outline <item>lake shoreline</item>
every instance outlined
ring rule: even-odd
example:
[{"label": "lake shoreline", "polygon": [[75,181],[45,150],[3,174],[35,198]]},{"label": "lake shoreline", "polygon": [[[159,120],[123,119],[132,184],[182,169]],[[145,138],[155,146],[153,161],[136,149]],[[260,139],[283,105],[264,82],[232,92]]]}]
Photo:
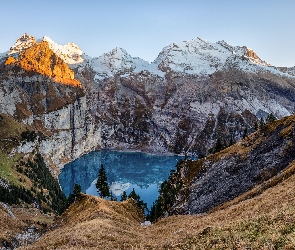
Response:
[{"label": "lake shoreline", "polygon": [[58,177],[62,189],[66,196],[67,196],[72,192],[74,184],[78,183],[81,187],[83,192],[93,195],[97,195],[95,183],[100,165],[103,164],[106,171],[109,184],[116,193],[116,197],[119,198],[123,191],[131,192],[134,186],[136,193],[137,193],[150,204],[158,198],[158,190],[162,182],[168,178],[171,170],[175,168],[177,162],[185,157],[184,155],[177,155],[173,154],[167,155],[159,155],[151,154],[146,152],[129,150],[120,151],[111,149],[102,149],[85,154],[72,162],[65,165]]}]

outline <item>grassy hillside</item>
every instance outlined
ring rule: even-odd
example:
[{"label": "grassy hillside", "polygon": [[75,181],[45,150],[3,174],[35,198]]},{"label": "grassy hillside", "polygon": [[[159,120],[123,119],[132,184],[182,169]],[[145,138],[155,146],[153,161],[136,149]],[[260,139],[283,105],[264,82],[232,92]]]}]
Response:
[{"label": "grassy hillside", "polygon": [[[20,159],[23,155],[18,153],[13,155],[11,153],[12,149],[20,145],[21,141],[23,140],[22,135],[25,131],[29,131],[31,128],[30,126],[26,126],[20,123],[11,117],[0,113],[0,178],[7,183],[8,183],[20,186],[20,185],[30,189],[31,185],[30,180],[22,173],[17,172],[16,165],[18,165]],[[21,183],[20,180],[25,180],[25,182]]]},{"label": "grassy hillside", "polygon": [[[3,246],[16,246],[24,241],[21,237],[19,239],[17,235],[25,234],[26,228],[33,227],[37,234],[52,223],[54,218],[54,213],[57,214],[63,212],[66,205],[66,198],[61,191],[57,180],[53,178],[48,168],[44,162],[41,156],[37,151],[25,156],[21,153],[14,153],[16,147],[26,142],[31,142],[38,139],[42,134],[33,130],[31,126],[21,124],[13,118],[4,114],[0,114],[0,248]],[[8,213],[6,206],[8,206],[13,215]],[[30,243],[31,239],[24,240]]]},{"label": "grassy hillside", "polygon": [[[20,243],[29,242],[33,239],[27,237],[18,239],[17,232],[21,235],[27,234],[25,228],[34,228],[36,236],[46,229],[47,233],[34,243],[22,249],[172,249],[295,249],[295,194],[293,190],[295,182],[294,139],[294,133],[295,115],[270,124],[233,146],[199,161],[188,163],[183,180],[186,188],[198,174],[205,173],[204,162],[209,167],[213,164],[227,167],[234,176],[241,172],[233,167],[250,159],[254,162],[264,162],[257,176],[257,185],[231,200],[223,203],[206,213],[195,215],[184,215],[172,216],[161,219],[148,228],[140,225],[144,219],[131,200],[123,202],[108,201],[95,197],[84,195],[67,209],[55,222],[53,214],[44,214],[32,204],[21,202],[17,205],[11,205],[9,211],[0,203],[0,242],[2,246],[8,245],[15,246]],[[10,150],[23,141],[35,136],[31,128],[23,126],[10,117],[1,115],[1,125],[4,129],[0,133],[0,145],[1,149],[0,160],[0,177],[8,183],[27,188],[45,209],[49,209],[56,200],[60,200],[56,191],[53,195],[48,191],[50,186],[54,191],[57,187],[49,178],[49,171],[41,158],[37,154],[30,156],[30,160],[23,161],[21,153],[10,157]],[[227,164],[232,161],[232,165]],[[268,158],[264,156],[265,152]]]},{"label": "grassy hillside", "polygon": [[[247,199],[222,209],[217,209],[211,213],[192,216],[172,216],[161,220],[149,227],[144,227],[139,224],[140,218],[128,201],[123,203],[107,201],[98,198],[85,195],[76,203],[72,205],[62,217],[57,228],[53,229],[32,245],[20,249],[139,249],[295,249],[295,195],[293,191],[295,182],[295,175],[286,176],[276,185],[269,188],[252,199]],[[295,161],[289,165],[288,169],[295,169]]]}]

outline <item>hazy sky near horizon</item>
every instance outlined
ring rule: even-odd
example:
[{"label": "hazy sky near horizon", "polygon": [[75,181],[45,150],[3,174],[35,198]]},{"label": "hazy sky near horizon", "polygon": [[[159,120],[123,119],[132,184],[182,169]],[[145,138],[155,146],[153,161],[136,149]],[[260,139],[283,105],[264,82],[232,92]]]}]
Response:
[{"label": "hazy sky near horizon", "polygon": [[198,37],[213,42],[224,40],[233,45],[247,46],[254,50],[260,58],[276,66],[295,66],[295,0],[289,0],[206,0],[85,0],[38,0],[0,0],[0,52],[6,52],[24,32],[39,38],[46,35],[59,44],[65,44],[69,42],[74,42],[87,54],[91,56],[99,56],[117,47],[123,48],[134,57],[140,57],[148,61],[153,61],[164,47],[174,42],[194,39]]}]

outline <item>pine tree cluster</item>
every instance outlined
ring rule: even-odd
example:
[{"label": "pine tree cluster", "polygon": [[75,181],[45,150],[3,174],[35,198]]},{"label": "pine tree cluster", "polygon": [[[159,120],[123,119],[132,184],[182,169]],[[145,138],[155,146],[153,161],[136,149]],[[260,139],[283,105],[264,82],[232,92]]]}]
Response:
[{"label": "pine tree cluster", "polygon": [[133,189],[127,197],[127,195],[125,191],[123,193],[121,197],[121,201],[123,201],[127,199],[127,198],[130,199],[130,198],[134,200],[135,201],[137,206],[138,206],[138,208],[142,209],[142,212],[148,211],[147,204],[148,203],[146,203],[141,199],[140,195],[139,195],[135,192],[134,187]]},{"label": "pine tree cluster", "polygon": [[31,203],[34,201],[34,197],[32,193],[28,190],[23,187],[19,187],[15,185],[9,185],[9,187],[7,188],[0,185],[0,201],[7,203],[11,205],[20,203],[20,200],[26,203]]},{"label": "pine tree cluster", "polygon": [[148,216],[148,218],[151,222],[155,221],[159,218],[164,216],[165,213],[169,213],[169,211],[172,207],[175,201],[176,201],[176,197],[180,189],[182,188],[183,184],[180,174],[180,172],[182,165],[186,160],[187,159],[184,160],[180,159],[177,164],[176,167],[176,172],[175,170],[171,170],[169,175],[168,180],[166,180],[162,183],[159,191],[159,195],[158,199],[154,202],[151,208],[151,210]]},{"label": "pine tree cluster", "polygon": [[[62,213],[67,207],[67,201],[66,197],[61,190],[57,180],[52,176],[41,155],[41,154],[37,153],[33,161],[30,160],[25,164],[26,168],[24,172],[32,181],[34,185],[33,191],[35,191],[37,198],[38,203],[44,202],[58,214]],[[47,189],[49,196],[44,196],[42,189]],[[39,192],[36,191],[37,187],[41,191]]]},{"label": "pine tree cluster", "polygon": [[29,191],[23,187],[10,184],[7,188],[0,185],[0,201],[10,204],[18,204],[22,201],[29,204],[35,202],[41,206],[44,212],[52,210],[56,213],[60,214],[66,209],[67,205],[67,201],[66,197],[61,190],[57,180],[52,176],[41,155],[42,154],[37,153],[33,161],[29,160],[25,163],[21,161],[21,166],[17,165],[17,171],[24,174],[32,181],[33,185]]}]

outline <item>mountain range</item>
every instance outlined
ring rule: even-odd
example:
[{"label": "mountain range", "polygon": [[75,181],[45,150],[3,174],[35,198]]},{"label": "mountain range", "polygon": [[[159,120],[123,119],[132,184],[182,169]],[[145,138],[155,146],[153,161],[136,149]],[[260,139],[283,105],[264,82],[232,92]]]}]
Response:
[{"label": "mountain range", "polygon": [[[233,46],[223,41],[212,43],[199,38],[171,44],[165,47],[152,63],[130,55],[121,47],[97,57],[88,56],[74,43],[59,45],[46,36],[39,39],[24,33],[8,51],[0,55],[0,171],[0,190],[18,190],[22,195],[22,201],[35,197],[38,201],[22,213],[5,204],[0,207],[1,219],[0,224],[5,225],[4,219],[10,221],[11,214],[21,214],[21,224],[10,222],[16,229],[38,223],[31,215],[37,213],[39,224],[52,223],[52,217],[40,213],[39,206],[52,212],[63,211],[64,205],[55,201],[64,199],[52,176],[56,177],[65,164],[88,152],[99,149],[135,150],[162,155],[172,154],[197,155],[201,159],[197,161],[185,161],[171,179],[176,181],[173,187],[182,184],[164,215],[205,213],[227,207],[231,200],[244,200],[243,195],[251,198],[261,194],[255,188],[268,182],[268,188],[281,183],[294,166],[294,121],[295,101],[295,68],[275,67],[264,61],[252,50],[245,46]],[[86,218],[87,222],[98,219],[82,213],[81,208],[93,209],[88,204],[93,203],[101,209],[102,216],[113,216],[112,203],[82,195],[81,201],[71,206],[60,225],[79,210],[80,221]],[[122,205],[114,204],[115,217],[121,221],[118,211],[125,211],[131,205],[127,202]],[[137,231],[134,220],[140,219],[134,210],[128,216],[131,229]],[[9,241],[14,244],[7,235],[13,235],[6,226],[6,231],[0,234],[3,246]],[[223,148],[235,144],[222,151],[210,155],[218,143],[222,143]],[[187,233],[188,237],[197,237],[212,233],[201,226],[202,230],[198,236]],[[271,116],[280,120],[266,125],[265,121]],[[195,241],[185,237],[182,247]],[[173,241],[160,245],[172,247]],[[218,231],[216,222],[212,231]],[[66,250],[68,244],[60,243]],[[279,178],[273,185],[272,178]],[[145,242],[146,247],[153,245]],[[19,191],[18,186],[25,188]],[[240,226],[235,224],[235,230]]]},{"label": "mountain range", "polygon": [[98,57],[91,57],[85,54],[73,43],[59,45],[46,36],[38,40],[24,33],[1,59],[0,112],[13,117],[20,122],[28,125],[45,135],[42,140],[27,143],[14,149],[19,152],[28,153],[37,147],[51,165],[52,169],[60,169],[65,162],[73,160],[82,154],[98,148],[137,149],[148,152],[166,154],[187,154],[206,155],[219,137],[227,143],[231,140],[238,140],[246,129],[253,133],[255,124],[262,118],[266,118],[271,113],[278,118],[293,114],[295,105],[295,77],[291,68],[281,68],[272,66],[260,59],[254,51],[244,46],[232,46],[224,41],[213,43],[198,38],[194,40],[171,44],[164,48],[152,63],[131,56],[123,49],[117,48]]}]

